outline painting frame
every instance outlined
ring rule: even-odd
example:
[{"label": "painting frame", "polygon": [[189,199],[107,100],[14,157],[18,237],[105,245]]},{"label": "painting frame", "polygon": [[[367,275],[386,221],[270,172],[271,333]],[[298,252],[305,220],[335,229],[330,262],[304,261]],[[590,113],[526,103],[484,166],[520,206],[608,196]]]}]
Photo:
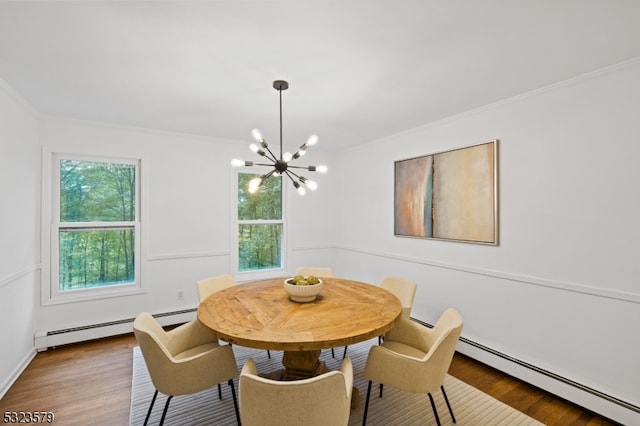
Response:
[{"label": "painting frame", "polygon": [[401,160],[394,161],[394,235],[398,237],[407,237],[489,245],[498,245],[498,139],[486,142]]}]

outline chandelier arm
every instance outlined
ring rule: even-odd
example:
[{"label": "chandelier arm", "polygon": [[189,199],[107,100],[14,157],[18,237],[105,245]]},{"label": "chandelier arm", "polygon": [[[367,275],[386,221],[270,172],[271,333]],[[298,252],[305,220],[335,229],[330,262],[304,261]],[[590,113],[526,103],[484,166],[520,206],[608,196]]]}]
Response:
[{"label": "chandelier arm", "polygon": [[265,148],[270,155],[270,156],[265,155],[268,159],[272,160],[274,163],[277,162],[277,158],[269,148],[267,145]]},{"label": "chandelier arm", "polygon": [[275,169],[274,169],[263,175],[262,176],[263,181],[272,176],[276,171]]},{"label": "chandelier arm", "polygon": [[290,170],[287,170],[287,173],[289,173],[299,179],[301,178],[301,176],[294,172]]},{"label": "chandelier arm", "polygon": [[293,168],[309,170],[309,167],[311,166],[300,166],[288,165],[288,168]]},{"label": "chandelier arm", "polygon": [[292,174],[296,176],[296,177],[300,177],[298,176],[294,173],[288,170],[286,171],[285,172],[285,173],[290,180],[295,183],[296,182],[294,178],[290,175]]}]

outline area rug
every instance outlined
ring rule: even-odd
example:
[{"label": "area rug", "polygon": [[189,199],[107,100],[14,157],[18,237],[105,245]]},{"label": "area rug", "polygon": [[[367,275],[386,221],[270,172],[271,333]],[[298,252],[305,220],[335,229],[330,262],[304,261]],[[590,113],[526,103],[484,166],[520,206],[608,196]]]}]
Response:
[{"label": "area rug", "polygon": [[[446,376],[445,389],[453,409],[458,425],[543,425],[533,419],[452,376]],[[224,399],[219,400],[216,387],[191,395],[173,397],[164,423],[169,426],[222,425],[236,425],[236,421],[230,387],[225,382],[222,386]],[[390,387],[385,387],[383,399],[378,397],[378,386],[374,383],[367,419],[367,425],[416,425],[435,424],[435,419],[427,395],[407,393]],[[139,348],[135,347],[133,353],[134,357],[130,417],[130,426],[138,426],[143,424],[154,390]],[[368,381],[363,378],[364,367],[370,346],[377,343],[377,338],[349,346],[347,354],[351,358],[354,371],[354,385],[359,393],[357,408],[351,411],[349,425],[361,425]],[[240,370],[246,359],[253,358],[260,372],[270,372],[281,368],[282,352],[272,351],[270,360],[266,351],[237,346],[232,346]],[[442,425],[453,425],[441,391],[433,393]],[[329,368],[339,370],[343,348],[337,348],[335,359],[331,357],[331,350],[322,351],[321,358]],[[159,423],[166,396],[159,393],[149,424],[154,426]],[[236,392],[239,384],[235,379]]]}]

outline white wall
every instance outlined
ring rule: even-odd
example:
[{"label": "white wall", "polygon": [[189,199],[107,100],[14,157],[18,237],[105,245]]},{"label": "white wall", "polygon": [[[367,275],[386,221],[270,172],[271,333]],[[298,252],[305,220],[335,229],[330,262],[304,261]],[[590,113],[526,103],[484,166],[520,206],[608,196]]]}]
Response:
[{"label": "white wall", "polygon": [[[250,159],[249,136],[246,141],[233,141],[51,118],[42,121],[43,160],[45,167],[51,152],[87,153],[92,155],[117,156],[141,159],[143,253],[142,278],[147,293],[133,296],[102,299],[88,302],[49,304],[46,299],[37,310],[37,330],[48,331],[132,318],[143,310],[156,314],[197,307],[196,280],[209,276],[231,272],[231,239],[233,234],[231,205],[234,174],[229,161],[235,157]],[[288,257],[294,269],[298,263],[317,256],[324,259],[329,248],[331,222],[326,220],[326,211],[320,208],[332,193],[331,180],[317,177],[322,189],[302,198],[292,191],[288,195],[291,220],[288,243],[291,253]],[[331,162],[321,151],[308,154],[305,160]],[[51,209],[45,195],[43,204],[44,218]],[[43,273],[43,287],[48,285],[48,275]],[[46,220],[43,220],[43,233],[48,236]],[[185,300],[178,300],[178,290],[183,292]],[[314,225],[306,227],[307,220]]]},{"label": "white wall", "polygon": [[[340,207],[335,268],[340,275],[377,282],[386,274],[398,274],[415,280],[419,283],[413,316],[432,324],[446,306],[457,306],[466,320],[462,336],[640,407],[640,295],[638,249],[640,238],[640,168],[637,163],[640,156],[640,61],[635,61],[480,109],[340,153],[335,162],[343,192],[335,204]],[[499,138],[499,246],[393,237],[393,161],[484,142]],[[594,404],[585,404],[593,410],[601,410]],[[350,168],[357,163],[363,168]]]},{"label": "white wall", "polygon": [[37,114],[0,79],[0,193],[2,197],[2,205],[0,209],[0,336],[2,340],[0,347],[0,398],[35,354],[33,343],[34,327],[34,309],[39,281],[40,254],[39,213],[40,162]]}]

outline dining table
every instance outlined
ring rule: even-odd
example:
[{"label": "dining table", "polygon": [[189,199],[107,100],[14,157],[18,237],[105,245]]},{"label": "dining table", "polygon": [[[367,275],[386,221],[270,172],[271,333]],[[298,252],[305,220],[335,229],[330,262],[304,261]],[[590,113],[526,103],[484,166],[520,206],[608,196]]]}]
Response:
[{"label": "dining table", "polygon": [[231,344],[260,349],[284,351],[282,362],[284,369],[273,373],[269,377],[281,380],[294,380],[316,376],[327,371],[325,363],[320,361],[320,350],[346,346],[380,336],[391,329],[401,317],[402,307],[397,297],[379,286],[343,278],[320,277],[324,283],[321,291],[314,301],[300,303],[292,300],[286,292],[283,285],[286,278],[269,279],[238,284],[214,293],[200,303],[197,310],[197,316],[201,323],[217,332],[219,338]]}]

